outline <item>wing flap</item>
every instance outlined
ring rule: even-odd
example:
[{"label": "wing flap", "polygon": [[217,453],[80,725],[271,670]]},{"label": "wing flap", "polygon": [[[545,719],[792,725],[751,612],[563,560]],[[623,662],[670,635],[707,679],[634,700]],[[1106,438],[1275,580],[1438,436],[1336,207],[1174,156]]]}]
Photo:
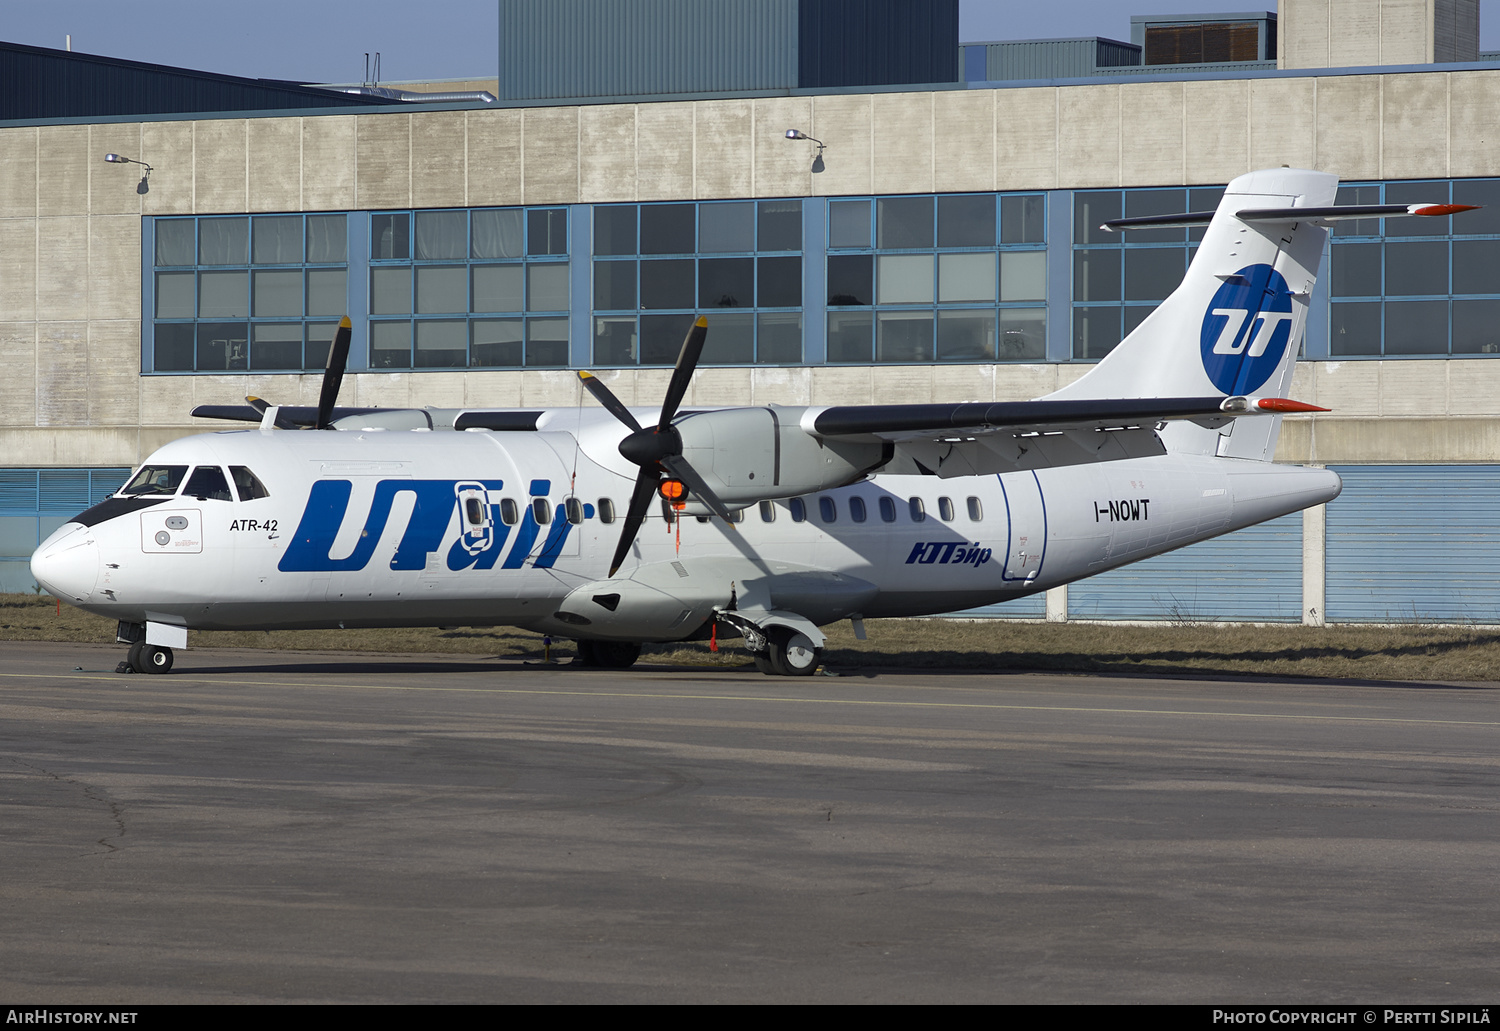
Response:
[{"label": "wing flap", "polygon": [[1280,398],[1202,397],[1195,398],[1074,400],[934,405],[852,406],[809,411],[805,426],[820,438],[863,442],[881,441],[895,446],[884,472],[933,475],[945,478],[1067,466],[1158,456],[1167,452],[1156,430],[1170,421],[1189,420],[1210,429],[1220,429],[1236,418],[1323,411],[1316,406]]}]

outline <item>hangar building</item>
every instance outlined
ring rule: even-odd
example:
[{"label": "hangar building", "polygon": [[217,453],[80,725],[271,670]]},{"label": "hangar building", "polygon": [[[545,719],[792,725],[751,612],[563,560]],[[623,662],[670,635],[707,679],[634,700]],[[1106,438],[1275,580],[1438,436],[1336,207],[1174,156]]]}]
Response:
[{"label": "hangar building", "polygon": [[575,368],[597,369],[629,404],[655,405],[689,317],[707,312],[711,342],[688,403],[823,404],[1029,399],[1076,379],[1176,285],[1196,244],[1187,229],[1109,236],[1095,230],[1106,217],[1209,208],[1234,175],[1283,164],[1338,173],[1345,200],[1476,203],[1485,210],[1447,219],[1340,223],[1317,291],[1294,395],[1333,412],[1287,420],[1277,458],[1337,468],[1346,486],[1338,502],[1007,606],[1001,616],[1299,621],[1500,620],[1500,62],[1478,51],[1478,0],[1282,0],[1277,12],[1133,20],[1133,40],[1072,39],[959,44],[956,0],[502,0],[495,102],[442,92],[424,103],[11,46],[0,47],[0,397],[0,590],[31,589],[25,560],[40,539],[168,439],[214,427],[188,411],[254,394],[283,403],[313,404],[333,322],[351,312],[355,345],[342,400],[349,405],[532,406],[580,403]]}]

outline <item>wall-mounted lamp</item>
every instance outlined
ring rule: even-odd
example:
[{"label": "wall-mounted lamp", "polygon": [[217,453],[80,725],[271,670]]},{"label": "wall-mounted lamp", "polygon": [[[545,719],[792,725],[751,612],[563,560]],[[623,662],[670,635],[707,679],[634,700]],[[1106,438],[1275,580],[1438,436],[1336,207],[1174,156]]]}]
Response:
[{"label": "wall-mounted lamp", "polygon": [[114,153],[109,153],[104,156],[107,163],[120,163],[141,165],[145,171],[135,191],[142,196],[149,192],[149,176],[153,170],[152,166],[145,162],[130,158]]},{"label": "wall-mounted lamp", "polygon": [[789,140],[806,140],[816,144],[817,150],[811,168],[812,173],[818,173],[824,171],[823,152],[826,146],[823,142],[797,129],[788,129],[785,133],[785,138]]}]

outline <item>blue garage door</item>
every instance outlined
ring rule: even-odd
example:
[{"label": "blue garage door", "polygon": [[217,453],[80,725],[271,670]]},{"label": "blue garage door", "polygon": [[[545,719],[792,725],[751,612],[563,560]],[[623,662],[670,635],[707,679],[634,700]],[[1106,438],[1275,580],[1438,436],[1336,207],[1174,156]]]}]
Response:
[{"label": "blue garage door", "polygon": [[1330,622],[1500,622],[1500,465],[1466,466],[1366,466],[1334,467],[1344,481],[1343,495],[1328,506],[1326,608]]},{"label": "blue garage door", "polygon": [[1038,593],[1005,603],[979,607],[949,614],[957,618],[1041,619],[1045,618],[1045,593]]},{"label": "blue garage door", "polygon": [[0,593],[32,592],[37,588],[29,567],[30,556],[43,539],[73,516],[110,495],[124,483],[131,470],[124,468],[99,469],[0,469]]},{"label": "blue garage door", "polygon": [[1302,516],[1299,512],[1074,583],[1069,588],[1069,618],[1218,621],[1300,622],[1302,598]]}]

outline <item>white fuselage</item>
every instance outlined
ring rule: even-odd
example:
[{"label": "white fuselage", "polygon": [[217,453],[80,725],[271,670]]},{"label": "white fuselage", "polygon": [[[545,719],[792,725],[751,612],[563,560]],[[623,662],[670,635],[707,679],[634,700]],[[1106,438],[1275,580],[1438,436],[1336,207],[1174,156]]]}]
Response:
[{"label": "white fuselage", "polygon": [[[157,621],[198,629],[448,625],[518,625],[572,636],[646,640],[682,639],[700,631],[714,609],[754,600],[759,580],[773,584],[767,607],[791,609],[787,598],[808,596],[799,611],[818,625],[851,615],[870,617],[930,614],[1007,601],[1329,500],[1340,491],[1336,473],[1197,455],[1176,455],[986,476],[874,476],[848,487],[746,508],[738,524],[686,516],[668,522],[657,503],[617,577],[606,580],[636,472],[615,450],[624,430],[602,412],[587,409],[548,412],[538,431],[457,432],[234,430],[186,438],[159,449],[147,465],[249,467],[268,492],[254,501],[175,496],[121,505],[118,515],[63,526],[36,552],[32,569],[44,588],[88,610],[129,622]],[[590,619],[559,619],[570,597],[609,591],[608,583],[625,585],[628,603],[617,613],[590,607]],[[661,605],[634,604],[637,585]]]}]

